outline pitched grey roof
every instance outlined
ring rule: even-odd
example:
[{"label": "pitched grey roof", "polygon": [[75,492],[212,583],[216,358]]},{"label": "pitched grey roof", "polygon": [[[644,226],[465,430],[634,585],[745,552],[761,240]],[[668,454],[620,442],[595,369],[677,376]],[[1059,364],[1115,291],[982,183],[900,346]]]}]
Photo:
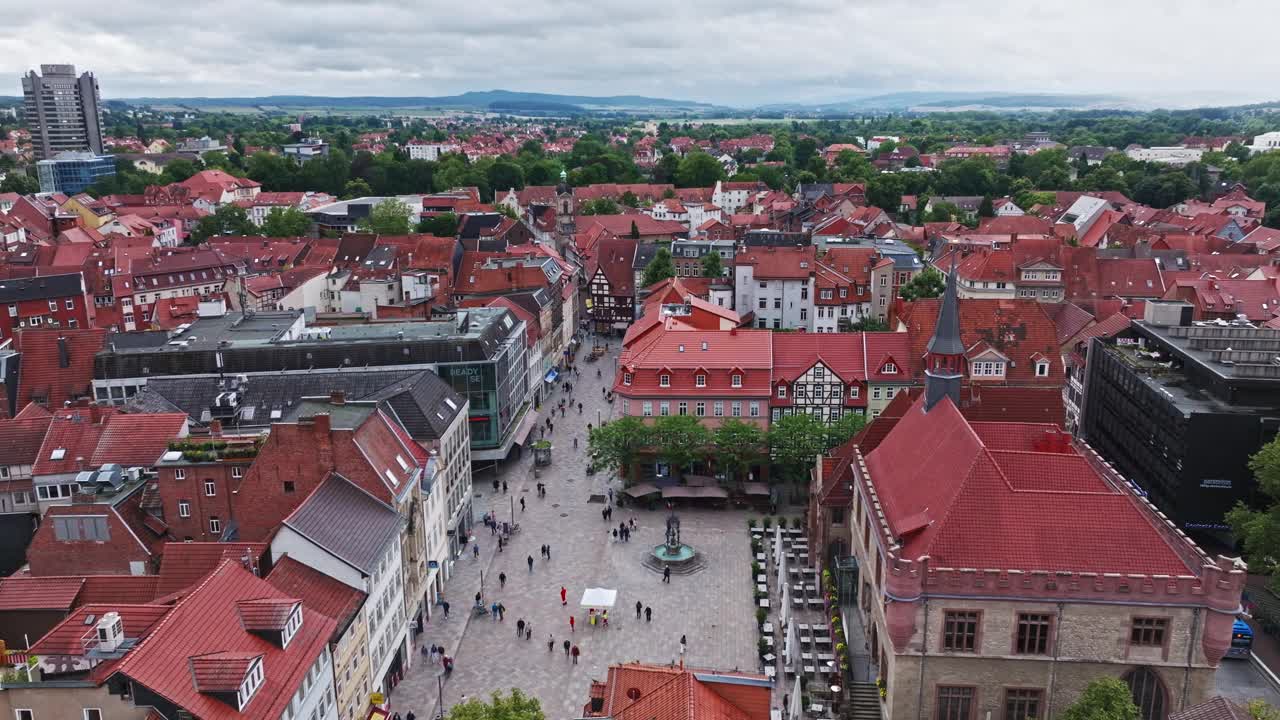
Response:
[{"label": "pitched grey roof", "polygon": [[953,257],[951,269],[946,278],[946,287],[940,307],[934,334],[927,346],[928,353],[944,355],[960,355],[966,351],[961,339],[957,290],[956,285],[956,263]]},{"label": "pitched grey roof", "polygon": [[440,439],[463,408],[464,400],[450,385],[433,373],[423,370],[415,376],[389,385],[360,399],[380,401],[391,408],[393,415],[413,438],[420,440]]},{"label": "pitched grey roof", "polygon": [[397,542],[401,521],[397,511],[334,472],[292,513],[283,521],[285,525],[335,556],[366,574],[371,574],[392,542]]}]

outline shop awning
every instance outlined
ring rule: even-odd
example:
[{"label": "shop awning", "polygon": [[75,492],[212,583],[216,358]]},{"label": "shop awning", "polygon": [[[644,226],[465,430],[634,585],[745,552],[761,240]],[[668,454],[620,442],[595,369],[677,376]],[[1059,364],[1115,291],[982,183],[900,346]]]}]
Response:
[{"label": "shop awning", "polygon": [[624,493],[634,498],[637,498],[660,492],[660,488],[650,483],[641,483],[625,489]]},{"label": "shop awning", "polygon": [[700,487],[675,486],[662,489],[662,498],[728,498],[729,494],[726,490],[720,487]]},{"label": "shop awning", "polygon": [[523,445],[529,436],[538,419],[536,414],[531,410],[526,413],[515,434],[514,441],[517,444]]},{"label": "shop awning", "polygon": [[544,378],[545,382],[552,383],[556,381],[558,377],[558,370],[552,367],[546,374]]},{"label": "shop awning", "polygon": [[761,495],[766,496],[770,494],[770,491],[768,487],[765,483],[757,482],[749,482],[743,484],[743,492],[747,495]]}]

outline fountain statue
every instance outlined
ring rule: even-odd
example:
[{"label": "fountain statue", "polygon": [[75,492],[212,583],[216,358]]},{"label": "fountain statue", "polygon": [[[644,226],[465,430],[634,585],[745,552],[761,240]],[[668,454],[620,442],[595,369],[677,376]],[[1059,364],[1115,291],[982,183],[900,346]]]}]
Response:
[{"label": "fountain statue", "polygon": [[687,574],[701,570],[703,560],[693,547],[681,541],[681,522],[679,517],[672,511],[666,519],[665,542],[654,547],[646,556],[644,560],[646,565],[656,572],[661,572],[668,569],[677,574]]}]

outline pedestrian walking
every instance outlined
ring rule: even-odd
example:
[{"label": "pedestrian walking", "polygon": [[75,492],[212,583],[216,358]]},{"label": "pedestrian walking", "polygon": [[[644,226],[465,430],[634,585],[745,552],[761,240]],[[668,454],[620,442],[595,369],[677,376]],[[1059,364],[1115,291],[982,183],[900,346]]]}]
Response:
[{"label": "pedestrian walking", "polygon": [[569,617],[569,622],[571,633],[575,632],[575,623],[576,625],[575,617],[571,614]]},{"label": "pedestrian walking", "polygon": [[532,632],[532,624],[530,621],[526,626],[526,631],[525,640],[527,641],[531,640]]},{"label": "pedestrian walking", "polygon": [[567,639],[563,641],[563,647],[566,657],[569,657],[570,655],[571,642]]},{"label": "pedestrian walking", "polygon": [[551,548],[549,544],[546,547],[546,557],[549,562],[551,559]]},{"label": "pedestrian walking", "polygon": [[607,492],[608,492],[608,501],[611,506],[614,499],[614,493],[612,488],[609,488]]},{"label": "pedestrian walking", "polygon": [[682,656],[685,654],[687,645],[687,640],[686,636],[682,634],[680,641],[680,655]]},{"label": "pedestrian walking", "polygon": [[640,619],[642,612],[643,606],[641,602],[637,601],[635,606],[636,614],[636,619]]},{"label": "pedestrian walking", "polygon": [[548,652],[553,652],[555,643],[553,634],[549,634],[548,639]]},{"label": "pedestrian walking", "polygon": [[608,518],[607,512],[607,508],[602,508],[601,512],[602,516],[602,520],[607,522]]},{"label": "pedestrian walking", "polygon": [[506,480],[503,480],[501,484],[502,486],[502,491],[504,494],[508,492],[508,484]]},{"label": "pedestrian walking", "polygon": [[442,601],[441,606],[443,613],[444,619],[448,619],[449,615],[449,611],[450,605],[448,601]]},{"label": "pedestrian walking", "polygon": [[670,578],[671,574],[669,565],[664,565],[663,578],[663,583],[670,583]]},{"label": "pedestrian walking", "polygon": [[517,639],[521,638],[524,634],[525,622],[523,618],[519,618],[516,625],[517,629]]},{"label": "pedestrian walking", "polygon": [[619,533],[618,529],[614,528],[613,530],[612,528],[612,535],[615,542],[617,542],[619,537]]},{"label": "pedestrian walking", "polygon": [[480,553],[478,543],[473,546],[473,558],[478,559]]},{"label": "pedestrian walking", "polygon": [[533,572],[534,560],[530,554],[527,558],[527,563],[530,574]]},{"label": "pedestrian walking", "polygon": [[499,619],[500,621],[504,621],[505,611],[505,606],[503,603],[499,602],[497,606]]},{"label": "pedestrian walking", "polygon": [[499,620],[499,606],[498,602],[494,601],[491,605],[491,620],[495,622]]},{"label": "pedestrian walking", "polygon": [[492,484],[494,492],[498,492],[500,484],[499,480],[496,477],[492,482]]},{"label": "pedestrian walking", "polygon": [[437,663],[438,655],[438,650],[437,646],[433,643],[430,647],[429,654],[430,661],[433,665]]},{"label": "pedestrian walking", "polygon": [[577,645],[573,645],[572,650],[571,648],[572,662],[574,665],[578,664],[578,660],[580,653],[579,647]]},{"label": "pedestrian walking", "polygon": [[507,579],[504,571],[499,574],[500,588],[505,588],[505,583]]},{"label": "pedestrian walking", "polygon": [[579,414],[581,415],[583,414],[584,404],[580,401],[578,405]]},{"label": "pedestrian walking", "polygon": [[651,606],[646,606],[645,611],[645,619],[646,623],[651,622],[652,614],[652,610]]},{"label": "pedestrian walking", "polygon": [[500,535],[498,538],[498,551],[500,554],[503,550],[504,546],[504,541],[503,539]]},{"label": "pedestrian walking", "polygon": [[578,449],[578,438],[575,436],[573,439],[573,446],[575,450]]},{"label": "pedestrian walking", "polygon": [[414,712],[410,711],[405,715],[405,720],[416,720],[416,716]]},{"label": "pedestrian walking", "polygon": [[634,516],[632,516],[629,521],[630,529],[634,531],[636,529],[637,525],[636,521]]},{"label": "pedestrian walking", "polygon": [[562,606],[567,606],[567,590],[563,585],[560,589],[560,595],[562,602]]},{"label": "pedestrian walking", "polygon": [[478,591],[475,595],[475,607],[482,607],[482,593]]},{"label": "pedestrian walking", "polygon": [[526,507],[526,503],[525,498],[522,497],[520,500],[520,505],[522,513],[524,512]]}]

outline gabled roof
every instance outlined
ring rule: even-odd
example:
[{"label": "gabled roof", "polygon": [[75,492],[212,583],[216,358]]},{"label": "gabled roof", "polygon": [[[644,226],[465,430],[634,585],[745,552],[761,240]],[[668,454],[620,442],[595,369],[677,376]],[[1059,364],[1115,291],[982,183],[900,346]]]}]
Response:
[{"label": "gabled roof", "polygon": [[[1028,361],[1031,355],[1037,352],[1054,357],[1058,351],[1056,326],[1040,302],[1028,299],[999,300],[970,298],[958,300],[959,343],[948,348],[953,354],[960,354],[980,341],[985,341],[1015,362],[1015,366],[1007,368],[1005,379],[1008,384],[1039,385],[1061,385],[1063,378],[1061,372],[1051,372],[1049,377],[1036,377],[1033,363]],[[912,357],[923,358],[934,331],[941,301],[936,298],[901,303],[898,310],[898,320],[904,324],[911,339]],[[917,379],[921,369],[912,367]]]},{"label": "gabled roof", "polygon": [[238,542],[171,542],[164,545],[156,590],[157,596],[162,597],[193,588],[226,559],[242,563],[246,557],[252,567],[257,567],[268,550],[268,543]]},{"label": "gabled roof", "polygon": [[60,408],[68,400],[89,395],[93,378],[95,354],[103,349],[105,334],[103,329],[89,329],[22,330],[17,335],[15,346],[22,354],[22,363],[19,375],[17,407],[23,407],[35,398],[41,398],[47,408]]},{"label": "gabled roof", "polygon": [[[947,396],[925,412],[922,398],[915,401],[875,450],[866,456],[866,465],[890,530],[902,546],[901,556],[911,560],[928,554],[931,567],[1019,569],[1024,571],[1122,573],[1188,575],[1193,568],[1156,527],[1158,519],[1118,478],[1102,476],[1056,426],[1013,423],[969,423]],[[1060,542],[1067,535],[1076,539],[1070,543]]]},{"label": "gabled roof", "polygon": [[40,299],[57,299],[84,294],[84,283],[82,274],[77,272],[68,274],[54,275],[44,275],[27,278],[11,278],[0,281],[0,305]]},{"label": "gabled roof", "polygon": [[0,580],[0,611],[29,610],[58,610],[69,611],[74,605],[84,583],[84,577],[59,577],[17,577]]},{"label": "gabled roof", "polygon": [[354,617],[367,597],[365,593],[293,559],[286,555],[277,562],[266,579],[275,587],[290,596],[300,599],[305,606],[336,621],[338,633],[344,630]]},{"label": "gabled roof", "polygon": [[337,474],[331,474],[295,511],[285,518],[284,525],[310,540],[342,561],[362,572],[371,575],[390,543],[394,542],[399,533],[400,517],[394,509]]},{"label": "gabled roof", "polygon": [[[0,465],[33,465],[38,457],[41,446],[52,419],[46,410],[42,416],[24,416],[27,410],[25,407],[18,417],[11,419],[0,419]],[[30,404],[26,407],[44,410],[40,405]]]},{"label": "gabled roof", "polygon": [[771,682],[761,676],[736,672],[706,671],[667,666],[632,664],[610,666],[607,679],[593,684],[592,695],[603,700],[600,711],[594,711],[588,702],[583,715],[590,717],[609,717],[615,720],[768,720]]},{"label": "gabled roof", "polygon": [[115,463],[124,466],[136,466],[149,467],[155,464],[167,449],[169,442],[185,435],[188,419],[184,413],[154,413],[150,414],[116,414],[108,417],[96,448],[88,463],[93,467],[108,463]]},{"label": "gabled roof", "polygon": [[[302,624],[285,650],[243,629],[237,619],[236,604],[239,600],[269,597],[283,598],[288,596],[230,560],[217,568],[197,589],[178,602],[174,608],[152,631],[150,635],[121,661],[115,671],[203,720],[218,720],[248,717],[277,718],[289,703],[315,659],[319,656],[332,632],[334,621],[304,606]],[[242,713],[201,690],[200,675],[193,679],[191,661],[203,657],[232,661],[262,656],[264,680]]]},{"label": "gabled roof", "polygon": [[172,609],[171,605],[145,603],[137,604],[103,602],[98,604],[88,604],[80,606],[32,645],[29,652],[34,655],[84,656],[88,650],[82,639],[86,634],[94,630],[95,622],[111,611],[117,613],[120,617],[124,638],[132,640],[144,639],[151,631]]}]

